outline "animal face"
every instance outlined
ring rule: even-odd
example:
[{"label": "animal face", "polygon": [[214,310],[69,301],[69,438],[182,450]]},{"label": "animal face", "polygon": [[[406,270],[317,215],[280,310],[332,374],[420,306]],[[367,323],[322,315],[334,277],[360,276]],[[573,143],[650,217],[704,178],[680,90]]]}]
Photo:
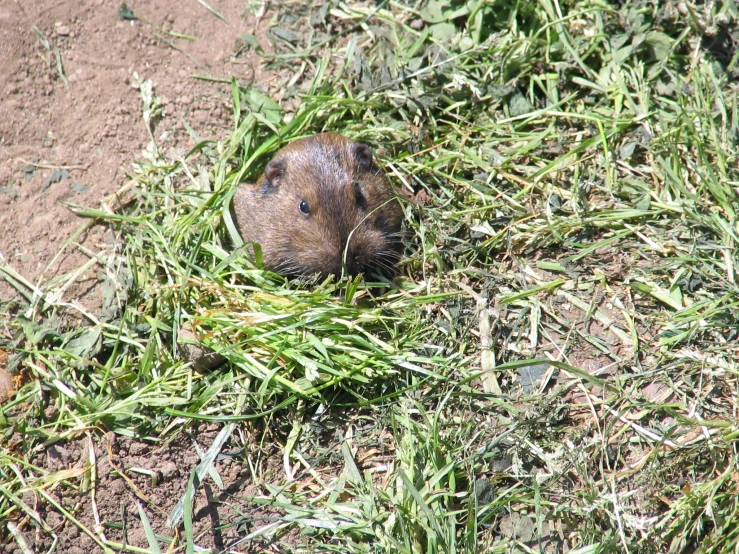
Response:
[{"label": "animal face", "polygon": [[260,228],[251,233],[252,237],[241,235],[244,240],[255,240],[261,243],[265,266],[279,273],[290,275],[341,275],[344,270],[351,275],[389,274],[400,257],[402,210],[385,177],[374,163],[370,148],[337,135],[325,134],[296,141],[280,151],[268,165],[250,204],[253,218],[258,218]]}]

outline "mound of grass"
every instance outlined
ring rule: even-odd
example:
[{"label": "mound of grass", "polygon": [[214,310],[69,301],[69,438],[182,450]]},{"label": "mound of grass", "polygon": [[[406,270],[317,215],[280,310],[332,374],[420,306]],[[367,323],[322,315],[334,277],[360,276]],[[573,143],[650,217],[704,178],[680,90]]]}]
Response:
[{"label": "mound of grass", "polygon": [[[243,454],[261,493],[240,499],[244,506],[266,506],[280,515],[244,534],[244,544],[258,539],[295,552],[729,552],[737,547],[736,365],[737,341],[737,184],[736,6],[732,3],[448,2],[433,0],[413,5],[390,1],[369,9],[335,4],[319,14],[337,30],[323,42],[297,38],[268,59],[271,69],[292,75],[280,103],[233,80],[234,131],[223,143],[202,142],[184,158],[171,163],[152,141],[117,207],[77,208],[78,214],[114,226],[121,241],[96,259],[108,278],[108,303],[102,316],[78,312],[86,325],[67,327],[51,324],[75,308],[61,300],[66,280],[37,291],[6,266],[2,272],[30,299],[28,309],[8,322],[12,369],[24,372],[27,385],[1,409],[7,444],[0,452],[0,515],[16,518],[32,509],[20,500],[28,486],[43,488],[44,476],[25,459],[38,446],[94,429],[163,441],[198,419],[221,423],[223,431],[193,476],[173,523],[184,520],[185,540],[192,549],[191,502],[225,441],[240,447],[236,424],[249,426],[282,450],[284,473],[268,478]],[[237,183],[253,179],[281,144],[322,130],[339,132],[372,145],[405,202],[407,251],[393,284],[341,279],[317,283],[291,282],[263,270],[238,247],[227,207]],[[222,355],[224,366],[198,373],[184,351],[193,346]],[[147,123],[158,113],[155,91],[145,80],[140,83]],[[317,13],[306,10],[296,28]]]}]

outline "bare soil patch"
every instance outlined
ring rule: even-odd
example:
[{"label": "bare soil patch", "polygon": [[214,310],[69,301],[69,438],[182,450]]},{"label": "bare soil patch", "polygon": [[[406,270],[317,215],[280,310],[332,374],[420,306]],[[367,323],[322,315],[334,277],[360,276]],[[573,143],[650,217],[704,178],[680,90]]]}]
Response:
[{"label": "bare soil patch", "polygon": [[[195,144],[184,126],[185,122],[204,139],[222,139],[232,123],[229,84],[193,78],[194,74],[228,79],[232,75],[248,83],[256,73],[245,57],[234,59],[231,55],[239,35],[254,28],[256,21],[243,11],[243,3],[213,1],[212,6],[225,17],[225,23],[196,2],[131,2],[129,6],[140,20],[122,20],[119,1],[85,0],[77,2],[6,2],[0,9],[0,74],[5,76],[0,105],[0,253],[15,270],[35,284],[63,274],[82,265],[89,258],[85,247],[96,250],[95,245],[107,240],[104,227],[95,226],[84,236],[72,237],[82,222],[63,203],[98,206],[101,199],[119,189],[126,181],[132,163],[149,140],[138,91],[132,87],[135,75],[152,80],[165,106],[165,114],[152,129],[161,148],[183,155]],[[101,303],[94,269],[78,281],[69,294],[93,309]],[[4,282],[0,286],[0,300],[12,297],[16,292]],[[179,39],[154,28],[188,35],[195,40]],[[73,239],[60,256],[56,256],[66,241]]]},{"label": "bare soil patch", "polygon": [[[148,549],[149,545],[139,514],[139,506],[143,508],[155,532],[161,536],[177,539],[177,532],[166,525],[167,517],[184,493],[192,470],[201,461],[197,450],[204,452],[216,436],[219,427],[204,425],[178,435],[172,443],[159,445],[117,436],[111,433],[99,440],[84,439],[49,446],[38,453],[33,463],[50,471],[83,471],[89,460],[96,460],[96,480],[94,492],[64,485],[49,492],[51,501],[28,494],[23,498],[29,505],[35,507],[45,523],[53,528],[59,540],[56,551],[75,553],[103,551],[83,528],[93,532],[101,527],[107,540],[120,545],[122,550],[129,546]],[[227,448],[214,467],[222,481],[223,490],[206,483],[193,504],[193,528],[196,545],[221,551],[238,545],[243,534],[244,506],[233,496],[256,494],[248,468],[232,461]],[[48,551],[52,546],[52,538],[43,533],[32,533],[25,529],[25,536],[35,551]],[[72,513],[79,525],[74,524],[60,513],[60,508]],[[15,552],[15,541],[10,541],[2,551]],[[237,547],[238,551],[249,552],[256,544],[251,543],[247,546]],[[258,520],[264,520],[266,513],[260,509]]]},{"label": "bare soil patch", "polygon": [[[151,129],[160,147],[174,157],[184,156],[195,144],[186,125],[204,139],[224,139],[232,122],[230,76],[249,84],[259,72],[248,56],[232,57],[240,33],[255,32],[258,21],[244,9],[245,3],[212,0],[208,3],[226,19],[226,23],[197,2],[178,2],[173,0],[129,2],[138,20],[121,19],[119,1],[85,0],[54,2],[21,2],[16,0],[0,4],[0,72],[4,77],[0,97],[0,256],[34,285],[78,269],[114,235],[99,224],[78,235],[83,222],[64,203],[95,207],[127,182],[132,163],[149,141],[139,91],[132,86],[137,76],[152,80],[166,112]],[[194,442],[206,450],[215,432],[204,428],[203,433],[180,435],[175,443],[159,446],[120,437],[110,443],[92,437],[46,447],[33,462],[49,472],[80,469],[93,457],[97,460],[96,507],[91,505],[89,492],[62,487],[48,492],[53,500],[91,531],[102,521],[119,523],[121,527],[104,530],[109,539],[125,545],[147,547],[136,504],[145,505],[156,532],[171,537],[175,531],[164,526],[166,517],[184,490],[192,470],[200,461]],[[225,459],[217,464],[225,489],[196,501],[194,514],[198,545],[221,550],[238,540],[238,529],[219,529],[236,515],[224,512],[220,502],[231,492],[245,489],[243,470]],[[57,552],[97,552],[103,550],[45,498],[23,498],[45,518],[58,538]],[[100,276],[93,265],[65,294],[94,312],[101,306]],[[33,522],[16,522],[34,552],[51,549],[49,534],[34,530]],[[0,552],[21,552],[4,524],[0,530]],[[148,474],[139,472],[135,484],[122,479],[117,469],[130,473],[131,468],[145,469],[158,477],[156,486]],[[17,297],[17,291],[4,281],[0,282],[0,304]],[[173,37],[167,31],[189,35],[193,40]],[[198,78],[194,75],[225,79],[226,83]],[[143,503],[135,490],[148,499]]]}]

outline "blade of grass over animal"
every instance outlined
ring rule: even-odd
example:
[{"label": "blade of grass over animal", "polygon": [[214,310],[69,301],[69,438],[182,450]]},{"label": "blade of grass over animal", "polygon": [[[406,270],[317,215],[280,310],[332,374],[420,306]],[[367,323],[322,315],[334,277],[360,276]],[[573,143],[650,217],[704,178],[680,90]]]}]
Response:
[{"label": "blade of grass over animal", "polygon": [[253,135],[256,130],[257,123],[264,120],[257,117],[257,114],[251,113],[247,115],[239,126],[231,142],[232,153],[240,144],[243,148],[244,153],[252,152],[248,157],[244,158],[236,177],[236,182],[242,182],[247,170],[253,165],[255,161],[263,157],[266,153],[275,152],[285,138],[298,135],[300,130],[304,128],[318,107],[312,109],[303,109],[288,122],[281,126],[280,131],[268,137],[260,140],[256,149],[251,149],[251,144],[256,141]]}]

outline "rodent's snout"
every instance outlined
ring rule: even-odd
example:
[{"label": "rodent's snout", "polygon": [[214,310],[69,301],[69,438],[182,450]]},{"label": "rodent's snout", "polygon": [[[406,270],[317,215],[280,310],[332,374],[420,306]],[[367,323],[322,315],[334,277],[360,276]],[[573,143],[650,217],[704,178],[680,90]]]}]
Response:
[{"label": "rodent's snout", "polygon": [[362,262],[360,254],[354,249],[347,249],[347,255],[345,260],[344,260],[347,273],[352,276],[354,276],[364,272],[364,268]]},{"label": "rodent's snout", "polygon": [[367,230],[350,237],[348,245],[345,249],[345,256],[342,260],[344,266],[349,274],[353,276],[360,274],[367,276],[387,276],[392,274],[393,268],[400,258],[401,240],[390,239],[377,230]]},{"label": "rodent's snout", "polygon": [[400,241],[395,244],[379,237],[379,233],[370,231],[351,234],[347,241],[343,240],[343,244],[333,244],[325,241],[320,249],[304,250],[298,265],[305,269],[301,272],[307,276],[317,274],[324,278],[334,274],[337,278],[343,274],[354,277],[361,274],[367,277],[390,276],[393,272],[393,268],[400,258]]}]

